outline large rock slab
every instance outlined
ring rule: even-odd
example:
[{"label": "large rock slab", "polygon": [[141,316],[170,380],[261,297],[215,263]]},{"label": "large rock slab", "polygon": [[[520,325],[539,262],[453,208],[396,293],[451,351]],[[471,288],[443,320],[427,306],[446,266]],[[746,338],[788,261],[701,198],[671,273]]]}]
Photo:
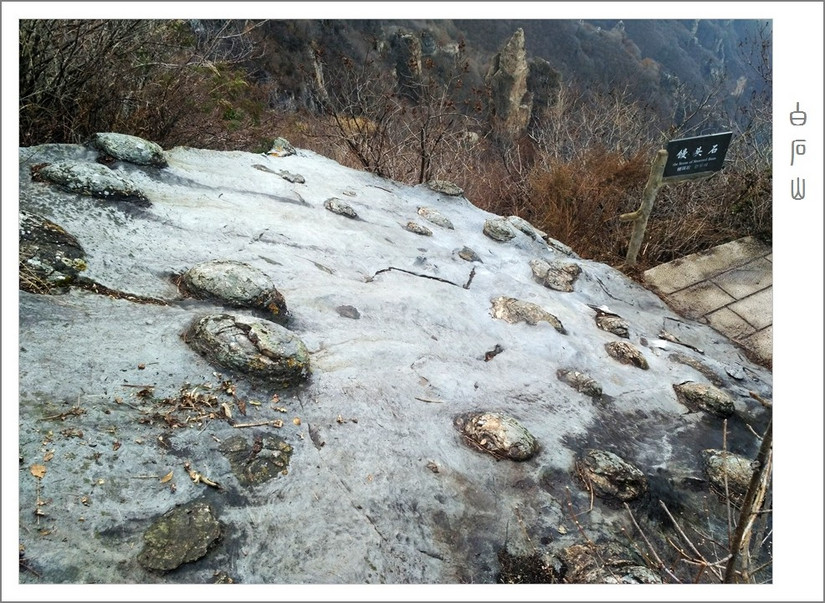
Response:
[{"label": "large rock slab", "polygon": [[[161,170],[120,160],[115,171],[144,191],[153,204],[107,203],[32,179],[34,166],[65,161],[94,163],[98,152],[82,145],[47,145],[19,150],[20,209],[55,223],[81,243],[88,266],[83,275],[106,289],[72,287],[62,296],[19,293],[20,341],[6,353],[19,357],[19,405],[3,400],[4,421],[19,426],[20,587],[60,584],[207,584],[219,581],[249,584],[446,584],[506,581],[629,582],[671,578],[628,552],[565,550],[583,543],[582,531],[593,543],[627,542],[630,518],[621,500],[581,486],[574,465],[586,450],[605,450],[629,462],[648,479],[648,493],[628,501],[638,524],[656,547],[674,532],[657,501],[662,498],[688,533],[700,530],[718,543],[728,538],[728,505],[706,470],[701,451],[722,447],[722,419],[706,412],[688,412],[672,384],[707,381],[731,396],[737,407],[727,419],[727,450],[754,459],[772,412],[749,393],[772,399],[772,373],[742,357],[740,348],[703,323],[680,319],[659,298],[607,265],[564,254],[517,229],[510,243],[497,243],[483,233],[483,223],[495,217],[465,199],[351,170],[306,149],[281,158],[179,147],[164,151],[170,164]],[[214,296],[182,297],[174,281],[187,269],[217,259],[243,264],[272,277],[289,305],[289,331],[258,307],[236,308]],[[171,570],[148,569],[138,561],[147,528],[170,510],[199,502],[208,503],[223,529],[204,556]],[[572,291],[562,293],[536,281],[528,262],[537,258],[581,268]],[[628,342],[646,359],[648,370],[621,364],[604,349],[608,342]],[[657,551],[684,583],[697,573],[667,544]],[[594,306],[625,319],[628,338],[603,329],[594,320]],[[360,199],[355,221],[327,213],[325,199]],[[514,324],[491,315],[492,299],[528,300],[533,306],[512,305]],[[423,206],[448,215],[454,229],[429,224],[416,212]],[[414,236],[403,228],[413,218],[433,229],[433,237]],[[545,325],[535,307],[556,317],[567,334]],[[305,176],[305,184],[291,183],[276,173],[282,168]],[[769,563],[757,579],[770,580],[770,558],[755,552],[759,564]],[[148,296],[164,300],[164,304],[137,303]],[[229,270],[217,278],[224,285],[234,278]],[[198,330],[199,350],[186,342]]]}]

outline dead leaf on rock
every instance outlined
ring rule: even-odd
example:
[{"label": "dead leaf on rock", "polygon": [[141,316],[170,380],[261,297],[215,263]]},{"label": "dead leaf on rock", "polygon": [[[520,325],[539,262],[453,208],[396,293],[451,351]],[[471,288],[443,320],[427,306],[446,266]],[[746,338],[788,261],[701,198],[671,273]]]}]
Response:
[{"label": "dead leaf on rock", "polygon": [[170,472],[161,478],[160,481],[161,483],[165,483],[171,480],[173,476],[173,471],[170,471]]},{"label": "dead leaf on rock", "polygon": [[116,442],[113,442],[113,450],[116,451],[121,447],[122,443],[118,441],[114,441]]},{"label": "dead leaf on rock", "polygon": [[37,478],[40,479],[44,477],[46,473],[46,465],[35,464],[30,467],[31,474]]},{"label": "dead leaf on rock", "polygon": [[44,456],[44,462],[47,462],[51,460],[54,456],[54,451],[52,450],[53,451],[48,451]]},{"label": "dead leaf on rock", "polygon": [[138,364],[137,368],[140,370],[144,370],[146,366],[145,364],[141,363],[142,364]]},{"label": "dead leaf on rock", "polygon": [[293,424],[297,426],[301,425],[301,420],[299,417],[295,417],[293,420]]}]

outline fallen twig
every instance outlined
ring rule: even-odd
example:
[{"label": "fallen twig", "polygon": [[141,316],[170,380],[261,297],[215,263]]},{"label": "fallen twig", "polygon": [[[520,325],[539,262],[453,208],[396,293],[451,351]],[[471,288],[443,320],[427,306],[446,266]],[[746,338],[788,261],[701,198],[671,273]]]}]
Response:
[{"label": "fallen twig", "polygon": [[623,502],[624,505],[634,525],[642,537],[647,546],[660,568],[664,570],[676,583],[681,583],[677,576],[665,565],[648,539],[646,535],[638,524],[627,502]]},{"label": "fallen twig", "polygon": [[233,423],[232,426],[236,428],[243,428],[265,426],[272,426],[278,428],[283,427],[283,421],[279,419],[274,420],[249,423],[241,424],[237,423]]}]

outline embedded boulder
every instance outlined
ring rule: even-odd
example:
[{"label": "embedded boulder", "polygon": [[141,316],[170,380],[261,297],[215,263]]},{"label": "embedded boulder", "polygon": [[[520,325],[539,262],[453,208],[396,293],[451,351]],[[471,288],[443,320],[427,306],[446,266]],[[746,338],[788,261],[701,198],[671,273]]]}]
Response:
[{"label": "embedded boulder", "polygon": [[537,282],[551,289],[564,292],[571,292],[574,290],[573,285],[581,272],[581,268],[576,263],[567,263],[555,261],[548,261],[541,259],[535,259],[530,261],[529,265]]},{"label": "embedded boulder", "polygon": [[55,223],[40,216],[20,209],[19,238],[19,288],[27,292],[46,294],[70,285],[87,266],[84,251],[77,239]]},{"label": "embedded boulder", "polygon": [[352,219],[358,218],[358,216],[354,209],[348,204],[338,198],[333,197],[326,200],[324,203],[324,208],[333,213]]},{"label": "embedded boulder", "polygon": [[588,489],[592,487],[595,494],[602,498],[614,498],[624,502],[636,499],[647,490],[647,480],[641,471],[617,455],[607,451],[595,449],[589,449],[576,463],[577,474]]},{"label": "embedded boulder", "polygon": [[492,300],[492,313],[493,317],[504,320],[512,324],[524,321],[531,325],[536,325],[541,321],[547,322],[560,333],[565,334],[566,332],[560,320],[555,316],[534,303],[518,300],[514,298],[506,297],[502,296]]},{"label": "embedded boulder", "polygon": [[615,542],[610,542],[603,544],[576,544],[562,549],[559,555],[566,568],[563,582],[577,584],[662,584],[662,578],[647,567],[629,550]]},{"label": "embedded boulder", "polygon": [[432,230],[424,226],[412,221],[411,221],[406,224],[405,229],[416,234],[424,236],[432,236],[433,234]]},{"label": "embedded boulder", "polygon": [[646,359],[636,347],[629,343],[625,342],[614,342],[605,343],[605,349],[610,356],[622,363],[631,365],[644,370],[649,370],[649,365]]},{"label": "embedded boulder", "polygon": [[732,502],[740,503],[747,491],[753,474],[752,460],[746,457],[723,450],[713,449],[706,449],[701,452],[703,464],[703,469],[715,491],[722,495],[729,494]]},{"label": "embedded boulder", "polygon": [[524,461],[535,455],[538,450],[538,443],[534,436],[515,419],[507,415],[491,412],[469,413],[456,417],[455,426],[463,434],[465,443],[476,449],[490,454],[498,459],[504,458],[516,461]]},{"label": "embedded boulder", "polygon": [[629,329],[627,321],[618,315],[601,309],[597,307],[593,306],[596,313],[595,321],[598,328],[616,335],[623,338],[629,338]]},{"label": "embedded boulder", "polygon": [[472,249],[464,245],[461,250],[458,251],[458,256],[462,259],[466,261],[473,262],[480,262],[482,261],[476,252]]},{"label": "embedded boulder", "polygon": [[579,392],[594,398],[600,398],[603,392],[602,387],[599,383],[587,375],[578,371],[566,369],[558,369],[556,374],[558,379],[562,382],[568,385]]},{"label": "embedded boulder", "polygon": [[162,148],[157,144],[135,136],[124,134],[108,132],[104,133],[96,133],[91,141],[91,145],[107,157],[140,165],[149,165],[159,167],[166,167],[168,163]]},{"label": "embedded boulder", "polygon": [[434,209],[426,207],[418,207],[418,214],[429,222],[445,228],[453,230],[454,227],[450,220]]},{"label": "embedded boulder", "polygon": [[210,361],[218,365],[257,377],[284,388],[296,385],[306,380],[310,374],[309,354],[305,345],[298,337],[280,325],[261,319],[243,318],[225,314],[208,316],[195,320],[183,336],[187,344]]},{"label": "embedded boulder", "polygon": [[501,242],[505,242],[515,237],[517,233],[515,228],[504,218],[493,218],[485,221],[483,228],[483,233],[494,240]]},{"label": "embedded boulder", "polygon": [[730,417],[734,412],[734,401],[727,393],[712,385],[687,381],[673,386],[679,400],[692,411],[702,410],[722,418]]},{"label": "embedded boulder", "polygon": [[138,563],[147,570],[163,572],[174,570],[182,565],[199,559],[205,556],[221,536],[221,526],[208,503],[197,501],[170,511],[150,526],[144,534],[144,547],[137,557]]},{"label": "embedded boulder", "polygon": [[427,187],[436,192],[451,196],[459,196],[463,195],[464,191],[461,187],[451,182],[442,180],[432,180],[427,182]]},{"label": "embedded boulder", "polygon": [[257,309],[265,313],[270,319],[283,323],[288,319],[289,314],[284,297],[276,288],[271,279],[263,272],[245,263],[229,260],[213,260],[194,265],[180,277],[180,286],[186,293],[195,297],[213,299],[233,307]]},{"label": "embedded boulder", "polygon": [[105,165],[96,163],[66,160],[47,165],[37,170],[37,179],[48,181],[74,193],[91,196],[110,199],[135,200],[146,200],[143,194],[137,186],[126,178],[122,178]]},{"label": "embedded boulder", "polygon": [[513,215],[508,217],[507,220],[516,228],[532,239],[537,240],[543,240],[546,236],[546,234],[532,226],[528,221],[518,216]]},{"label": "embedded boulder", "polygon": [[240,483],[246,486],[260,484],[281,475],[287,475],[289,463],[293,450],[289,444],[280,437],[267,434],[254,436],[251,442],[241,435],[234,436],[223,441],[218,449],[228,458],[233,472]]},{"label": "embedded boulder", "polygon": [[294,148],[286,139],[279,137],[274,139],[270,149],[265,155],[276,157],[284,157],[297,154]]}]

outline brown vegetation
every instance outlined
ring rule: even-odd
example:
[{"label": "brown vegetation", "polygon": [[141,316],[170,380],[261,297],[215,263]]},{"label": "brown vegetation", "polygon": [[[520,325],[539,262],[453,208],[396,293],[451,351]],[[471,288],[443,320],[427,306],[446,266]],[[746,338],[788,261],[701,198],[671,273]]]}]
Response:
[{"label": "brown vegetation", "polygon": [[[363,61],[315,45],[294,51],[304,62],[290,66],[293,80],[302,81],[304,102],[300,102],[255,71],[265,56],[271,63],[273,41],[261,24],[248,21],[201,22],[197,26],[185,21],[75,21],[31,20],[20,24],[20,145],[25,146],[49,142],[84,143],[97,131],[117,131],[146,137],[168,148],[179,144],[221,150],[265,151],[273,138],[283,136],[295,146],[311,149],[347,165],[410,184],[439,178],[457,183],[476,206],[503,215],[519,215],[584,256],[622,267],[632,226],[619,221],[619,214],[637,209],[654,153],[670,138],[693,135],[722,106],[712,90],[694,99],[681,87],[671,100],[681,111],[666,120],[621,90],[580,92],[573,84],[564,85],[553,104],[534,114],[530,128],[520,139],[510,142],[494,141],[490,134],[487,91],[474,85],[477,56],[467,57],[460,42],[455,53],[424,59],[400,87],[376,41],[363,44]],[[657,197],[638,260],[640,270],[750,234],[771,242],[770,99],[753,99],[742,109],[747,119],[730,120],[735,130],[725,169],[708,180],[664,187]],[[770,77],[762,62],[754,66],[761,77]]]}]

